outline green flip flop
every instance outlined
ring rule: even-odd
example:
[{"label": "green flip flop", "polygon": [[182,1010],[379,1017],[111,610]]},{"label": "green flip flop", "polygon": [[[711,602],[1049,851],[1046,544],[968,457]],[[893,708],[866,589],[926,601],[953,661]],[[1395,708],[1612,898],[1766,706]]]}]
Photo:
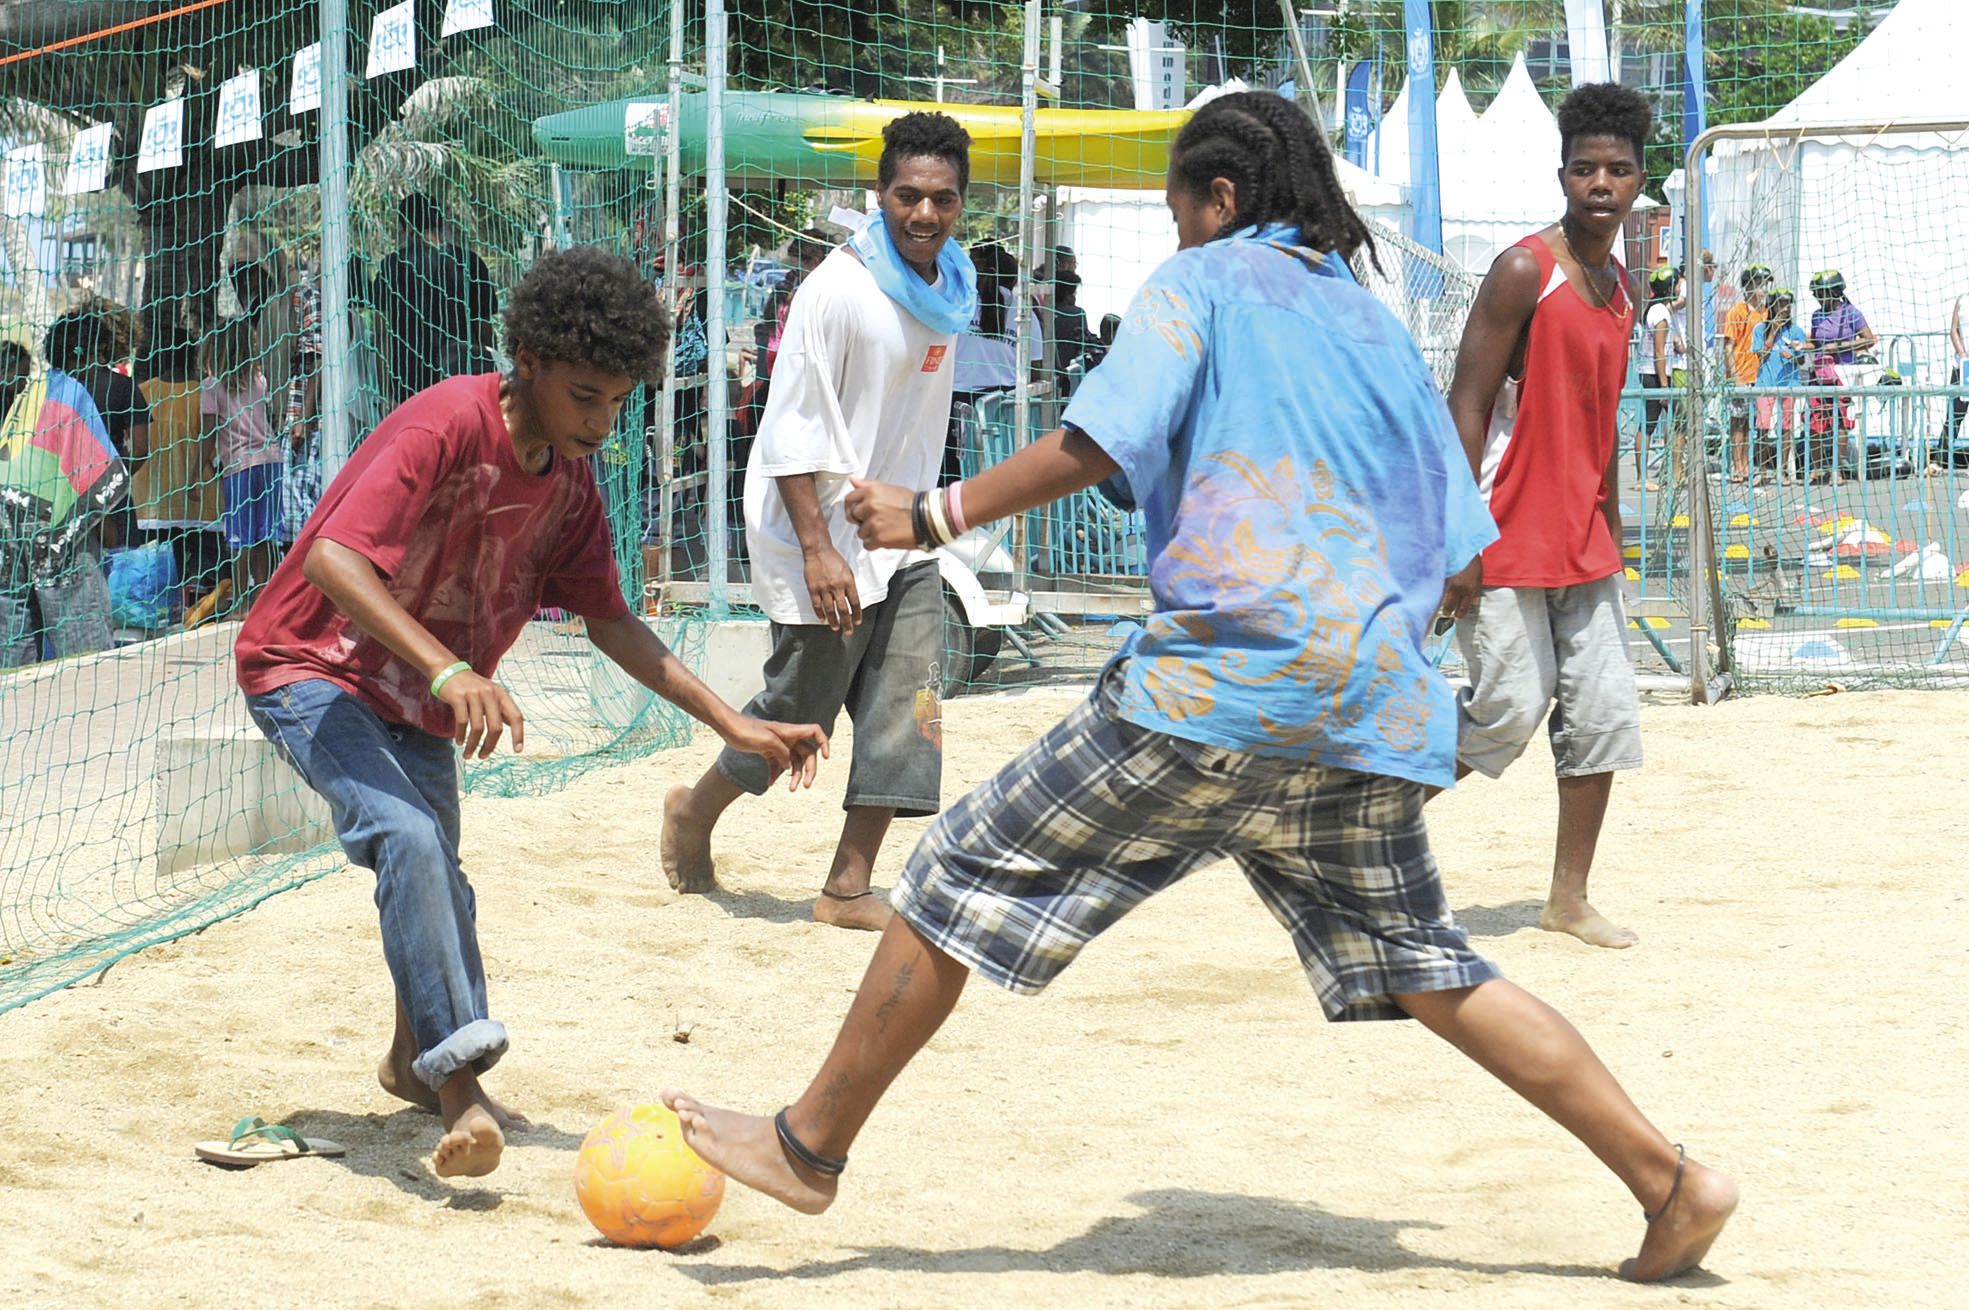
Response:
[{"label": "green flip flop", "polygon": [[227,1141],[210,1140],[196,1143],[193,1148],[198,1158],[218,1164],[236,1167],[249,1167],[272,1161],[300,1158],[306,1156],[340,1157],[347,1149],[341,1144],[325,1139],[307,1138],[285,1125],[269,1124],[257,1115],[240,1119]]}]

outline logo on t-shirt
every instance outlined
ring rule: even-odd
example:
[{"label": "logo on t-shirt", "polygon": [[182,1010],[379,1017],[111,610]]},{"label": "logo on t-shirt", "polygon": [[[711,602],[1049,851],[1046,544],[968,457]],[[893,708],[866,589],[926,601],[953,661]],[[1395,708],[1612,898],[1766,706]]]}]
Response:
[{"label": "logo on t-shirt", "polygon": [[938,372],[949,348],[944,345],[933,345],[927,348],[925,357],[920,371],[924,373]]}]

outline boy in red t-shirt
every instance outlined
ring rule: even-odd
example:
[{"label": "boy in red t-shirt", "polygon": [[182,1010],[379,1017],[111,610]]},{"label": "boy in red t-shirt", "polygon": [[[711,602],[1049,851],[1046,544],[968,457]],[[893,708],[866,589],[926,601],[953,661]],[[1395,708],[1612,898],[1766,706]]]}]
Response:
[{"label": "boy in red t-shirt", "polygon": [[395,1040],[378,1073],[385,1091],[440,1112],[445,1130],[432,1159],[438,1175],[480,1176],[497,1167],[505,1128],[520,1119],[487,1096],[478,1079],[508,1048],[505,1027],[490,1018],[476,934],[474,893],[459,864],[458,751],[486,759],[509,730],[515,751],[523,747],[523,713],[492,674],[539,608],[562,608],[584,617],[589,640],[627,673],[713,728],[735,750],[762,756],[795,787],[808,783],[828,743],[820,728],[764,722],[739,715],[689,672],[624,602],[603,505],[586,458],[601,449],[633,389],[660,376],[671,325],[654,289],[628,262],[591,246],[544,255],[513,291],[505,318],[512,373],[450,378],[413,396],[381,423],[339,473],[243,626],[236,643],[237,675],[253,719],[302,778],[327,800],[350,862],[374,870],[384,949],[398,998]]},{"label": "boy in red t-shirt", "polygon": [[1615,771],[1641,764],[1637,684],[1626,644],[1616,426],[1634,315],[1630,287],[1614,251],[1640,188],[1652,111],[1638,92],[1605,82],[1578,87],[1561,104],[1563,218],[1499,255],[1481,286],[1460,344],[1448,405],[1499,530],[1500,539],[1448,583],[1442,613],[1455,619],[1471,682],[1459,699],[1458,777],[1474,770],[1495,778],[1520,754],[1542,720],[1547,720],[1558,776],[1559,828],[1552,883],[1539,925],[1603,947],[1631,947],[1637,937],[1600,916],[1586,900],[1586,886]]}]

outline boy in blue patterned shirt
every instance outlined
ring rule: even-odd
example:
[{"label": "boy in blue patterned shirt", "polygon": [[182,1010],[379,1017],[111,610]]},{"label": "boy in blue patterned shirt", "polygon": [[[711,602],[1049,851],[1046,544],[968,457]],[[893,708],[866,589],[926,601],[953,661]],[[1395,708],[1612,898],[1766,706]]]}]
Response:
[{"label": "boy in blue patterned shirt", "polygon": [[1291,936],[1329,1020],[1419,1018],[1589,1145],[1642,1203],[1649,1228],[1625,1275],[1653,1281],[1695,1266],[1737,1202],[1730,1179],[1688,1159],[1641,1115],[1574,1028],[1476,954],[1448,909],[1421,815],[1426,790],[1453,784],[1456,714],[1451,692],[1422,651],[1446,581],[1495,537],[1442,400],[1400,324],[1353,283],[1344,258],[1371,241],[1338,187],[1327,147],[1303,112],[1279,96],[1246,92],[1213,100],[1184,127],[1173,152],[1167,192],[1183,247],[1138,295],[1111,353],[1074,396],[1063,426],[972,481],[925,493],[862,483],[847,508],[870,546],[936,545],[972,523],[1007,516],[1096,484],[1120,504],[1140,504],[1149,527],[1154,615],[1102,675],[1093,697],[935,823],[901,875],[891,921],[828,1060],[800,1099],[773,1117],[739,1115],[665,1092],[695,1150],[728,1175],[806,1213],[831,1205],[849,1147],[887,1086],[947,1017],[971,969],[1016,992],[1038,992],[1093,938],[1150,895],[1218,859],[1232,858]]}]

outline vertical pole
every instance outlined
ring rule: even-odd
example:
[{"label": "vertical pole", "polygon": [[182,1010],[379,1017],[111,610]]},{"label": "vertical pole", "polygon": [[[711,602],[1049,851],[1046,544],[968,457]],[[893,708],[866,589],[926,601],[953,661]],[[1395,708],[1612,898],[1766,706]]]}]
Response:
[{"label": "vertical pole", "polygon": [[[668,65],[668,128],[662,139],[664,289],[673,293],[680,276],[680,189],[681,87],[684,29],[684,0],[671,0]],[[673,331],[665,362],[664,378],[660,393],[657,426],[652,445],[658,453],[657,482],[658,525],[655,536],[660,552],[658,571],[659,596],[665,594],[673,569],[675,507],[673,434],[675,425],[676,387],[675,377],[676,335]],[[654,172],[648,184],[653,191],[659,184]]]},{"label": "vertical pole", "polygon": [[[1029,419],[1032,401],[1029,356],[1030,251],[1035,184],[1036,118],[1042,10],[1041,0],[1026,0],[1021,73],[1021,121],[1017,266],[1014,306],[1015,317],[1015,449],[1029,441]],[[1024,587],[1027,564],[1026,514],[1014,517],[1012,534],[1015,586]]]},{"label": "vertical pole", "polygon": [[727,194],[725,173],[724,102],[726,75],[726,17],[724,0],[706,0],[706,134],[705,184],[707,217],[705,272],[707,358],[705,438],[707,443],[707,517],[710,614],[715,620],[729,614],[727,551],[727,435],[729,398],[726,379],[728,340],[725,299]]},{"label": "vertical pole", "polygon": [[1298,98],[1314,122],[1324,130],[1323,117],[1314,88],[1311,67],[1298,17],[1293,0],[1278,0],[1288,40],[1294,59],[1295,79],[1298,85]]},{"label": "vertical pole", "polygon": [[[1687,391],[1680,421],[1685,424],[1683,465],[1686,501],[1689,507],[1689,588],[1687,602],[1690,630],[1689,671],[1691,700],[1698,705],[1710,701],[1708,640],[1714,618],[1709,611],[1708,573],[1711,568],[1711,533],[1707,478],[1706,426],[1704,419],[1704,378],[1708,357],[1706,345],[1688,352]],[[1709,142],[1699,135],[1686,152],[1685,167],[1690,183],[1685,190],[1686,250],[1698,253],[1706,216],[1703,211],[1704,189],[1696,182]],[[1700,253],[1690,254],[1689,294],[1685,317],[1700,325],[1704,287]],[[1670,432],[1671,447],[1677,436]]]},{"label": "vertical pole", "polygon": [[351,165],[349,143],[347,0],[322,0],[319,8],[321,53],[321,103],[319,119],[318,168],[322,206],[322,321],[323,343],[321,413],[324,485],[333,479],[347,461],[353,445],[351,407],[355,378],[352,362],[349,179]]},{"label": "vertical pole", "polygon": [[565,250],[572,245],[568,220],[571,207],[572,188],[569,179],[558,163],[551,163],[550,168],[550,193],[552,197],[552,237],[556,249]]}]

